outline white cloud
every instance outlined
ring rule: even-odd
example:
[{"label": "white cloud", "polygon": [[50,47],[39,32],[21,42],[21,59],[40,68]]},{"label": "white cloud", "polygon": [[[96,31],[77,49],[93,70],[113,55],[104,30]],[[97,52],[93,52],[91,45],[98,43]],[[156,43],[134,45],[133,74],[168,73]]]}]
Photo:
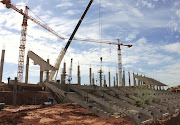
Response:
[{"label": "white cloud", "polygon": [[176,10],[176,14],[180,19],[180,9],[178,10]]},{"label": "white cloud", "polygon": [[67,11],[63,14],[72,15],[77,14],[81,11],[77,10],[69,10]]},{"label": "white cloud", "polygon": [[137,37],[135,36],[139,33],[136,31],[128,35],[125,39],[125,41],[131,41]]},{"label": "white cloud", "polygon": [[64,7],[62,8],[66,7],[70,7],[74,5],[70,2],[68,1],[63,1],[63,3],[56,5],[57,9],[59,6],[59,8]]},{"label": "white cloud", "polygon": [[180,46],[180,42],[176,42],[176,43],[169,44],[162,47],[162,48],[168,52],[175,53],[176,53],[180,54],[180,50],[179,52]]}]

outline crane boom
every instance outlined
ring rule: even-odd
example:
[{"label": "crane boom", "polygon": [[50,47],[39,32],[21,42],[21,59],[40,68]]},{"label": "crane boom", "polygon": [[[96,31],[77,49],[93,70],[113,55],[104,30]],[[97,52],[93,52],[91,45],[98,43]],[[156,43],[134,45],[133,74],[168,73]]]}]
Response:
[{"label": "crane boom", "polygon": [[11,8],[24,16],[25,16],[29,19],[43,28],[47,30],[56,36],[64,40],[66,38],[60,35],[52,29],[47,25],[44,24],[33,17],[28,15],[21,10],[15,7],[14,5],[10,3],[10,8]]},{"label": "crane boom", "polygon": [[[84,12],[79,21],[74,30],[67,43],[65,47],[60,53],[57,59],[55,64],[55,68],[59,69],[59,67],[63,58],[64,58],[64,56],[68,48],[74,37],[76,33],[84,18],[91,5],[93,1],[94,0],[90,0],[90,1]],[[52,80],[56,72],[57,71],[51,71],[49,78],[50,82]]]},{"label": "crane boom", "polygon": [[[118,42],[118,43],[110,41],[105,41],[93,39],[88,39],[76,38],[72,39],[75,40],[87,42],[98,43],[108,44],[113,45],[115,45],[126,46],[130,48],[131,46],[132,48],[132,45],[120,43]],[[119,39],[114,39],[118,41],[119,41]]]}]

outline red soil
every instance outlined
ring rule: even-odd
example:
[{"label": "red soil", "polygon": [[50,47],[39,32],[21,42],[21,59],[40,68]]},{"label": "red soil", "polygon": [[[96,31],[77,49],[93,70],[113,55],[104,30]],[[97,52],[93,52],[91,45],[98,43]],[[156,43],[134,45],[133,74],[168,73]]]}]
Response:
[{"label": "red soil", "polygon": [[34,106],[36,105],[26,106],[20,106],[16,107],[12,106],[8,106],[2,111],[0,111],[0,125],[48,125],[134,125],[134,124],[127,120],[122,118],[102,118],[97,116],[93,113],[81,107],[80,105],[76,104],[59,104],[52,106],[48,107]]}]

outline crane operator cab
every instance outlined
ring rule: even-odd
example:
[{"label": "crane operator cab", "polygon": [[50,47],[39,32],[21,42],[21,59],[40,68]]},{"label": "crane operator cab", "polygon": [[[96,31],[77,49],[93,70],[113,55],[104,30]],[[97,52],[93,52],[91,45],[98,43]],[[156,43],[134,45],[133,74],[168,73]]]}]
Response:
[{"label": "crane operator cab", "polygon": [[11,8],[11,0],[3,0],[2,2],[4,5],[5,3],[7,8]]}]

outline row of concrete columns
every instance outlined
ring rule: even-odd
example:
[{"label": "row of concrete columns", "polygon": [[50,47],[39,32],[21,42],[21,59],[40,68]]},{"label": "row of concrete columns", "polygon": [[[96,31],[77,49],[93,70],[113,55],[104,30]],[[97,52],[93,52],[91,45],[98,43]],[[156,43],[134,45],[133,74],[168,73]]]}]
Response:
[{"label": "row of concrete columns", "polygon": [[[27,54],[26,68],[25,81],[26,84],[28,84],[29,70],[29,58]],[[43,82],[43,71],[40,71],[40,82]],[[46,80],[44,80],[48,82],[49,80],[49,71],[46,71]],[[49,59],[47,59],[47,63],[49,64]]]},{"label": "row of concrete columns", "polygon": [[[102,74],[103,72],[101,68],[98,72],[99,74],[99,81],[101,88],[103,86],[107,86],[105,75],[104,76],[104,84],[102,84],[102,81],[103,77],[102,79],[103,75]],[[89,77],[90,85],[94,85],[94,82],[92,84],[92,81],[94,81],[94,77],[94,73],[93,73],[92,72],[92,68],[89,68]],[[117,72],[114,78],[114,86],[121,86],[119,85],[118,84],[118,74]],[[109,87],[111,87],[111,74],[112,73],[108,72],[108,75],[109,79],[108,77],[109,81],[108,79],[109,83]],[[125,71],[123,71],[123,75],[122,84],[123,82],[122,86],[125,86]],[[130,71],[129,74],[129,86],[131,86],[130,83]],[[92,77],[92,74],[93,74],[93,79]]]},{"label": "row of concrete columns", "polygon": [[[152,85],[147,84],[140,80],[136,78],[135,79],[135,75],[133,72],[133,76],[134,86],[137,87],[141,87],[155,90],[164,90],[164,86]],[[138,74],[137,75],[138,77]],[[142,78],[142,75],[141,76]],[[138,83],[138,84],[137,85],[137,83]]]}]

